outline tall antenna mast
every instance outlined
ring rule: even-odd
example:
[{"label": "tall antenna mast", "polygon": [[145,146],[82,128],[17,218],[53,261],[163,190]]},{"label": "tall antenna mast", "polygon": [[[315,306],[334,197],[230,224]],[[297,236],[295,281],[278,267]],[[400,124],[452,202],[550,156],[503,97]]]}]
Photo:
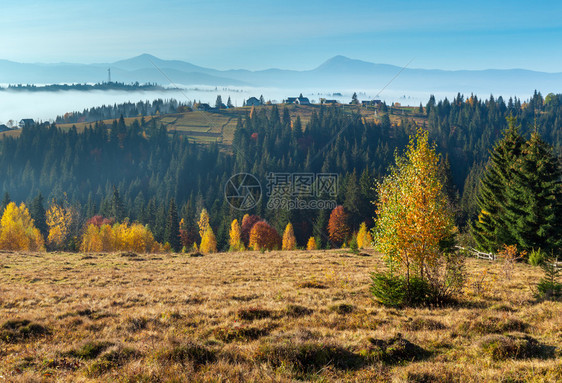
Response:
[{"label": "tall antenna mast", "polygon": [[107,69],[108,73],[108,83],[111,83],[111,69],[109,68]]}]

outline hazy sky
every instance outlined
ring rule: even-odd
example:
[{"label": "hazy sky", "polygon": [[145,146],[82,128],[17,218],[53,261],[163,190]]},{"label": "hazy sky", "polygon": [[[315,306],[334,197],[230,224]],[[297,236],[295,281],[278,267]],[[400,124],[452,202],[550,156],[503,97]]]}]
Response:
[{"label": "hazy sky", "polygon": [[232,0],[178,1],[138,0],[40,1],[21,0],[2,3],[2,21],[0,25],[0,58],[23,62],[111,62],[148,52],[164,59],[180,59],[199,65],[222,69],[238,68],[263,69],[274,67],[290,69],[312,69],[327,59],[337,54],[372,62],[404,65],[414,57],[411,67],[449,69],[521,68],[562,73],[562,1],[399,1],[394,0],[376,1],[287,0],[275,1]]}]

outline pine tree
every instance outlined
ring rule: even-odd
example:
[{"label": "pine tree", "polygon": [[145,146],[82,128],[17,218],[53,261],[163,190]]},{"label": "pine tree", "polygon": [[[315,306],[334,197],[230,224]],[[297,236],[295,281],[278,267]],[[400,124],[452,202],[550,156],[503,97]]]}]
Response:
[{"label": "pine tree", "polygon": [[357,178],[355,170],[345,179],[345,190],[344,201],[343,205],[346,211],[349,215],[348,222],[352,230],[356,230],[359,225],[361,221],[361,191],[357,182]]},{"label": "pine tree", "polygon": [[560,180],[562,174],[557,158],[554,153],[552,147],[545,143],[536,131],[526,143],[522,151],[522,157],[514,179],[513,193],[508,196],[511,204],[514,208],[508,211],[508,219],[511,225],[514,236],[520,249],[528,251],[539,248],[549,253],[558,249],[562,244],[562,192]]},{"label": "pine tree", "polygon": [[215,104],[215,108],[220,109],[222,109],[223,104],[222,101],[222,97],[219,95],[218,94],[216,100]]},{"label": "pine tree", "polygon": [[122,199],[121,198],[118,190],[114,185],[112,189],[111,208],[111,215],[114,219],[115,217],[116,222],[122,222],[125,217],[125,212]]},{"label": "pine tree", "polygon": [[2,214],[5,209],[11,201],[8,191],[7,193],[6,191],[1,202],[0,203],[0,214]]},{"label": "pine tree", "polygon": [[179,252],[181,249],[181,245],[179,227],[179,220],[176,205],[173,199],[169,203],[168,215],[165,232],[165,242],[169,243],[171,247],[175,252]]},{"label": "pine tree", "polygon": [[479,248],[484,251],[495,252],[505,244],[509,245],[517,243],[510,229],[507,211],[514,209],[509,204],[508,195],[514,195],[513,180],[516,176],[516,165],[525,142],[519,131],[519,126],[515,124],[514,118],[509,118],[509,128],[504,132],[504,136],[495,147],[491,154],[490,159],[480,183],[477,200],[479,209],[478,219],[471,223],[471,232]]},{"label": "pine tree", "polygon": [[29,212],[33,221],[34,219],[35,226],[40,232],[46,242],[49,232],[49,228],[47,224],[46,211],[44,207],[44,200],[41,192],[32,202],[30,206]]},{"label": "pine tree", "polygon": [[166,204],[161,202],[156,210],[154,221],[154,228],[152,231],[157,241],[161,243],[165,243],[165,232],[168,213],[166,206]]},{"label": "pine tree", "polygon": [[366,223],[367,225],[372,226],[373,224],[373,216],[372,212],[373,204],[376,199],[376,193],[374,187],[374,182],[369,173],[368,168],[365,168],[360,177],[359,182],[360,197],[359,206],[359,210],[361,221]]},{"label": "pine tree", "polygon": [[326,230],[328,223],[330,212],[326,209],[320,209],[316,218],[313,224],[313,235],[315,238],[315,245],[319,248],[325,248],[327,240],[328,238],[326,234]]}]

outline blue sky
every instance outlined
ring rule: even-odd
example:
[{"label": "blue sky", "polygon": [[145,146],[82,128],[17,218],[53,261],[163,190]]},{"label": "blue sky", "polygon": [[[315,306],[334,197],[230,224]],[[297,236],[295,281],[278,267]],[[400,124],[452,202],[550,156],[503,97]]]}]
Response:
[{"label": "blue sky", "polygon": [[35,1],[24,0],[2,5],[2,23],[0,27],[0,58],[23,62],[111,62],[148,52],[163,59],[178,59],[219,69],[243,68],[252,69],[280,68],[301,70],[314,68],[332,56],[341,55],[372,62],[404,65],[414,57],[411,67],[446,69],[522,68],[550,72],[562,72],[562,2],[501,1],[344,1],[288,0],[275,2],[246,0],[167,1],[145,0]]}]

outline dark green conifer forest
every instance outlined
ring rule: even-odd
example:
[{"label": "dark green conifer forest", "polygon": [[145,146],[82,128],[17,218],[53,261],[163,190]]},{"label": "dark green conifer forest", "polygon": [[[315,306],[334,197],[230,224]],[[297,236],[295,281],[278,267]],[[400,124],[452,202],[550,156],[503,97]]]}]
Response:
[{"label": "dark green conifer forest", "polygon": [[[26,202],[35,216],[45,215],[40,205],[64,200],[76,207],[83,222],[95,215],[140,222],[149,225],[158,241],[170,243],[175,250],[180,248],[174,228],[183,219],[188,232],[183,237],[197,240],[196,220],[202,208],[208,209],[219,249],[227,249],[230,224],[235,217],[240,221],[245,213],[260,215],[281,233],[288,221],[293,223],[298,246],[305,246],[309,237],[315,236],[323,247],[327,244],[326,228],[330,211],[321,210],[291,210],[267,209],[267,177],[270,172],[307,173],[336,173],[339,177],[336,201],[348,211],[351,228],[355,231],[364,220],[372,226],[374,191],[374,181],[384,176],[397,148],[404,148],[416,128],[415,120],[404,117],[399,123],[392,123],[385,114],[375,123],[366,121],[352,109],[335,106],[317,106],[308,124],[298,118],[291,121],[287,108],[275,105],[267,108],[259,108],[239,120],[232,145],[226,146],[197,144],[182,136],[171,135],[153,120],[126,125],[122,117],[109,126],[98,122],[80,133],[74,128],[64,132],[55,125],[24,128],[18,138],[5,137],[0,143],[0,191],[6,201]],[[554,189],[559,177],[555,164],[562,147],[562,95],[549,95],[546,100],[537,91],[529,100],[493,98],[481,99],[459,95],[452,100],[436,100],[433,96],[419,112],[426,114],[424,122],[442,155],[442,177],[459,226],[466,229],[468,222],[477,219],[486,202],[490,211],[501,208],[494,202],[500,198],[512,199],[512,204],[523,205],[517,198],[526,198],[521,212],[526,218],[505,215],[511,226],[522,230],[501,232],[502,224],[494,235],[508,241],[514,238],[531,248],[556,229],[546,225],[537,229],[539,239],[522,229],[532,226],[537,218],[525,210],[547,202],[540,193],[531,193],[531,176],[545,177]],[[263,195],[259,204],[250,211],[240,211],[231,207],[224,196],[225,184],[232,175],[243,172],[254,174],[262,185]],[[495,146],[512,145],[507,149],[529,153],[521,166],[528,175],[510,174],[510,158],[493,156],[487,168],[490,152]],[[492,186],[498,178],[521,177],[520,189],[500,195]],[[482,239],[482,249],[494,248],[492,240]],[[498,227],[497,222],[483,220],[481,226]],[[513,127],[504,134],[510,115]],[[538,160],[546,154],[550,156],[548,161]],[[478,187],[483,176],[483,188]]]}]

